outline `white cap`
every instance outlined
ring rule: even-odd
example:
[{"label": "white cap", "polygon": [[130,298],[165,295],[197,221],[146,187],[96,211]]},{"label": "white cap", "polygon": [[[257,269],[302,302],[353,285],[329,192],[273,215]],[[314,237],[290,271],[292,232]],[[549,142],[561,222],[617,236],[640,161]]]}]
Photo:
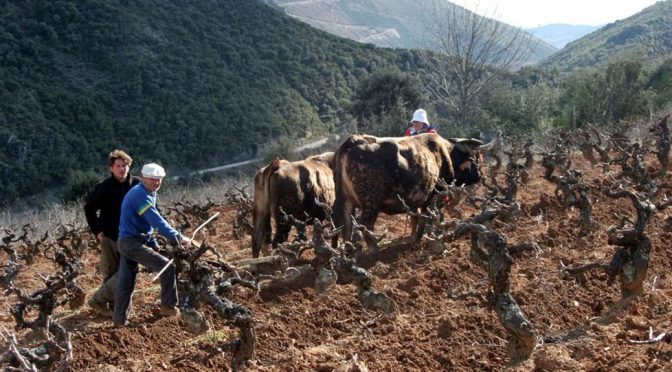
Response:
[{"label": "white cap", "polygon": [[161,178],[165,177],[166,174],[164,168],[157,164],[153,163],[149,163],[144,165],[141,172],[143,177],[154,178]]},{"label": "white cap", "polygon": [[428,125],[430,125],[429,124],[426,111],[423,109],[418,109],[413,113],[412,122],[417,121],[424,123]]}]

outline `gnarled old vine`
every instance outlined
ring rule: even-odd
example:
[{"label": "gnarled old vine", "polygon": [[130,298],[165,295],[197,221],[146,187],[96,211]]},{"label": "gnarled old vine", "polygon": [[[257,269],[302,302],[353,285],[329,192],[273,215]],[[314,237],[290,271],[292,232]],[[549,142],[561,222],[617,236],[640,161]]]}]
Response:
[{"label": "gnarled old vine", "polygon": [[513,261],[508,250],[518,250],[515,246],[509,248],[505,237],[481,224],[473,223],[458,223],[451,238],[456,239],[469,234],[472,238],[470,260],[487,271],[492,292],[490,298],[503,325],[509,334],[508,353],[512,364],[522,361],[530,356],[536,344],[536,335],[534,327],[531,322],[527,319],[510,292],[510,272]]},{"label": "gnarled old vine", "polygon": [[592,263],[575,267],[565,267],[564,271],[575,276],[592,269],[601,269],[607,274],[610,282],[614,281],[617,276],[620,280],[622,299],[634,296],[641,296],[643,292],[643,285],[646,278],[652,246],[651,240],[645,230],[647,223],[657,207],[644,195],[620,188],[615,190],[606,190],[605,194],[611,198],[621,198],[626,197],[631,200],[637,213],[637,221],[629,228],[625,228],[627,218],[622,218],[618,224],[607,231],[609,244],[619,247],[614,254],[609,264],[597,263]]},{"label": "gnarled old vine", "polygon": [[[326,241],[341,231],[326,229],[318,219],[313,219],[312,237],[310,241],[286,243],[279,244],[277,251],[286,257],[288,266],[282,276],[261,283],[261,290],[271,291],[276,288],[302,282],[309,278],[314,278],[314,286],[317,292],[322,294],[327,293],[330,287],[336,284],[337,280],[354,283],[357,287],[359,301],[367,308],[376,309],[388,314],[392,313],[397,309],[394,301],[385,294],[374,289],[372,276],[364,269],[355,265],[355,258],[347,256],[359,251],[350,242],[335,249]],[[315,258],[309,259],[303,258],[303,253],[312,249]],[[368,234],[364,233],[364,240],[372,243],[378,240],[369,240]]]},{"label": "gnarled old vine", "polygon": [[[3,337],[9,350],[0,357],[0,363],[32,370],[57,366],[57,370],[67,370],[72,359],[72,346],[70,333],[60,324],[52,319],[52,314],[57,307],[68,305],[73,310],[84,304],[85,293],[76,280],[84,264],[80,258],[88,245],[87,241],[81,238],[83,232],[74,225],[61,225],[55,229],[61,235],[55,239],[49,239],[48,233],[36,241],[31,241],[29,237],[30,225],[22,227],[23,233],[18,237],[6,229],[1,248],[8,256],[0,281],[6,295],[13,295],[16,301],[10,308],[10,312],[16,324],[15,330],[30,329],[42,337],[39,346],[29,348],[19,346],[15,336],[7,330],[3,330]],[[28,265],[32,263],[35,257],[40,254],[58,266],[54,274],[45,277],[41,276],[44,288],[28,291],[17,286],[13,281],[24,267],[18,260],[22,260]]]},{"label": "gnarled old vine", "polygon": [[232,370],[237,371],[248,361],[254,357],[256,342],[256,336],[254,328],[254,320],[250,311],[243,306],[235,304],[226,297],[234,285],[241,285],[256,291],[258,286],[253,281],[241,279],[241,275],[250,276],[248,272],[238,271],[229,265],[218,260],[207,260],[201,258],[205,253],[210,251],[216,254],[216,250],[204,240],[196,250],[191,251],[181,247],[177,247],[166,253],[174,259],[178,274],[178,285],[181,314],[187,329],[192,333],[199,334],[206,332],[211,326],[205,317],[199,310],[203,304],[212,308],[232,326],[239,328],[239,335],[237,339],[224,343],[217,348],[217,352],[221,353],[229,351],[233,354],[231,365]]}]

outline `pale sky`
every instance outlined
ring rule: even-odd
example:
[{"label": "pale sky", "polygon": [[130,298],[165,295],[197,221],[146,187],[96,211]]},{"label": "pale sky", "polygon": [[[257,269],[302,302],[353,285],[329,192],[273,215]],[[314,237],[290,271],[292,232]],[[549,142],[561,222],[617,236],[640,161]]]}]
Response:
[{"label": "pale sky", "polygon": [[639,12],[649,6],[655,4],[658,0],[448,0],[478,14],[497,19],[512,25],[524,28],[528,28],[555,23],[563,23],[575,25],[587,25],[596,26],[624,19]]}]

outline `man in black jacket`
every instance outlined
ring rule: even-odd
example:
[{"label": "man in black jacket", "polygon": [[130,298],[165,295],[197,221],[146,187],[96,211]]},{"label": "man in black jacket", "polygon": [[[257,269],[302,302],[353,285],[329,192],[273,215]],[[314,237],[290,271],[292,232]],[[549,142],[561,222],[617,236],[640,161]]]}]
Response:
[{"label": "man in black jacket", "polygon": [[108,163],[111,176],[100,183],[87,195],[84,207],[86,219],[90,229],[100,243],[101,253],[99,269],[103,277],[103,285],[88,299],[88,305],[100,315],[111,317],[117,281],[117,272],[119,265],[119,253],[117,249],[121,205],[125,195],[132,187],[141,182],[139,178],[131,176],[129,172],[132,162],[132,158],[122,150],[114,150],[108,156]]}]

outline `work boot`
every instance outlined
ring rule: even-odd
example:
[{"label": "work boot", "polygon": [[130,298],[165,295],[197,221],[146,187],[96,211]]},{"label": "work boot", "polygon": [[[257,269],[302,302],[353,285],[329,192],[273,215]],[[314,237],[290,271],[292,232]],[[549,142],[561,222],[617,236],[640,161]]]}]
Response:
[{"label": "work boot", "polygon": [[99,301],[96,295],[96,294],[92,295],[87,302],[88,306],[94,310],[98,315],[111,318],[112,316],[112,310],[107,307],[107,303],[103,301]]},{"label": "work boot", "polygon": [[179,309],[175,306],[167,306],[161,305],[159,313],[160,316],[167,317],[171,317],[173,316],[180,315],[180,313]]},{"label": "work boot", "polygon": [[130,323],[127,321],[123,322],[125,323],[115,323],[113,324],[113,328],[122,328],[129,327]]}]

